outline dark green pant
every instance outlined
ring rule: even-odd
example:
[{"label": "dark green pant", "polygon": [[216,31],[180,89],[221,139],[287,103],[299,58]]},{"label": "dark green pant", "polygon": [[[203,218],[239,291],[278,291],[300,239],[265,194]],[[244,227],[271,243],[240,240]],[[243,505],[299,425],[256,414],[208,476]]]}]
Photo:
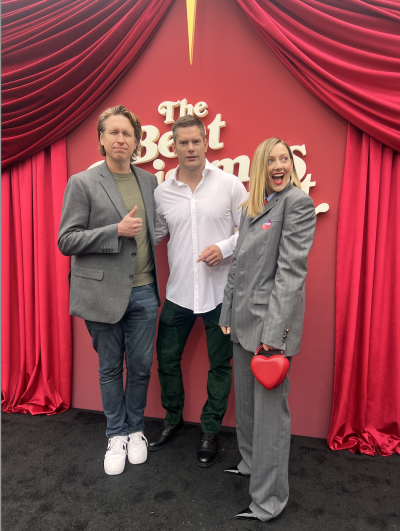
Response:
[{"label": "dark green pant", "polygon": [[158,371],[161,387],[161,399],[163,408],[167,411],[165,421],[170,424],[177,424],[181,418],[184,405],[184,390],[182,378],[181,363],[182,356],[187,339],[197,317],[202,316],[205,326],[210,369],[208,373],[207,388],[208,398],[202,410],[201,419],[202,430],[207,433],[218,433],[227,407],[229,394],[231,386],[231,377],[232,369],[230,361],[232,357],[232,344],[229,336],[223,334],[218,324],[222,305],[218,305],[214,310],[201,314],[196,314],[191,310],[179,306],[166,299],[160,316],[157,343]]}]

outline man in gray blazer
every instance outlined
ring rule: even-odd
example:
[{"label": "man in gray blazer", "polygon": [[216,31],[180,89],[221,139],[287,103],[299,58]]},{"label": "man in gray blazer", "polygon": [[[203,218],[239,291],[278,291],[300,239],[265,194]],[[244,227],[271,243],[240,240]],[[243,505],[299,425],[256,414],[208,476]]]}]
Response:
[{"label": "man in gray blazer", "polygon": [[[144,418],[158,309],[160,298],[158,288],[154,236],[154,213],[153,192],[157,185],[156,177],[130,164],[140,152],[141,126],[139,119],[122,105],[105,110],[99,117],[97,127],[100,153],[106,158],[105,162],[71,177],[66,188],[59,231],[58,246],[63,255],[73,256],[70,276],[70,314],[84,319],[99,359],[100,385],[103,407],[107,420],[108,446],[104,461],[105,473],[114,475],[123,472],[127,455],[131,464],[138,464],[147,460],[147,441],[143,433]],[[125,392],[123,386],[123,369],[124,353],[127,372]]]}]

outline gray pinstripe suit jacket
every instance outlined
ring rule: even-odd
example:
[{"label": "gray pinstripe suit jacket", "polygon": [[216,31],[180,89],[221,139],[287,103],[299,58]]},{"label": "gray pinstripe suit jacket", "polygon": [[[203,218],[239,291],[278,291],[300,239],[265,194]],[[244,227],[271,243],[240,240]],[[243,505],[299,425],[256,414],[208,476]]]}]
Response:
[{"label": "gray pinstripe suit jacket", "polygon": [[252,353],[263,343],[284,351],[285,355],[289,357],[299,353],[301,341],[305,304],[305,279],[307,271],[307,257],[312,245],[315,231],[316,219],[314,204],[311,198],[298,188],[289,184],[282,192],[277,193],[264,208],[261,214],[254,218],[249,218],[242,212],[238,241],[225,290],[220,320],[220,326],[231,326],[231,340]]},{"label": "gray pinstripe suit jacket", "polygon": [[[58,240],[58,246],[62,254],[73,257],[70,275],[70,314],[87,320],[113,324],[121,319],[128,305],[135,271],[137,246],[135,238],[118,237],[117,225],[128,212],[106,162],[73,176],[69,180],[65,191]],[[156,263],[154,236],[154,204],[153,193],[158,181],[154,175],[132,166],[133,171],[137,179],[144,203],[148,228],[155,265]],[[158,301],[160,302],[157,279],[157,270],[155,273]]]}]

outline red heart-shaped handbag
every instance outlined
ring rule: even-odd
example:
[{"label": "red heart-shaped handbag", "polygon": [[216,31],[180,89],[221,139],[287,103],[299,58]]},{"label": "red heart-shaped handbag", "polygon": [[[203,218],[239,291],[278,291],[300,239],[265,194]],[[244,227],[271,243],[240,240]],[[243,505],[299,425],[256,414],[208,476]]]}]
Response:
[{"label": "red heart-shaped handbag", "polygon": [[262,350],[264,350],[262,344],[257,350],[250,364],[252,372],[260,384],[267,389],[271,390],[279,386],[286,377],[289,367],[289,360],[284,356],[279,354],[268,357],[258,353]]}]

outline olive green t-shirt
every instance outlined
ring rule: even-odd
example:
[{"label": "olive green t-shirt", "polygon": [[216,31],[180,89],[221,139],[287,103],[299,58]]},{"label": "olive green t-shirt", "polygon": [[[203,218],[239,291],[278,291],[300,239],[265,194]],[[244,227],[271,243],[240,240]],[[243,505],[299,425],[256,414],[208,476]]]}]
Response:
[{"label": "olive green t-shirt", "polygon": [[126,207],[129,213],[135,206],[139,207],[135,216],[142,219],[142,229],[135,239],[137,244],[136,267],[133,282],[133,287],[142,286],[154,282],[153,269],[154,271],[154,262],[149,235],[145,209],[139,186],[136,178],[132,171],[128,174],[122,174],[112,173],[119,191],[124,201]]}]

